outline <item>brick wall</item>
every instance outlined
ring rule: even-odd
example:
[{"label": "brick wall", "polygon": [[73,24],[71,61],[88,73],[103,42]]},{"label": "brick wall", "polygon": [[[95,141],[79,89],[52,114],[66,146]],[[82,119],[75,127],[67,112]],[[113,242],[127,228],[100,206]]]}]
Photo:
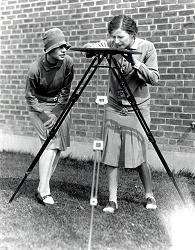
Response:
[{"label": "brick wall", "polygon": [[[195,118],[195,20],[195,2],[191,0],[109,0],[41,0],[1,0],[1,43],[0,94],[0,129],[1,133],[33,136],[34,134],[28,115],[26,103],[24,98],[25,78],[29,64],[43,52],[41,36],[45,30],[54,26],[62,29],[72,46],[80,46],[89,41],[105,38],[107,34],[107,22],[111,16],[119,14],[130,14],[136,21],[139,28],[139,37],[148,39],[154,43],[158,54],[159,68],[161,76],[159,87],[150,87],[152,98],[151,112],[152,122],[151,129],[159,145],[168,150],[195,152],[194,144],[195,134],[190,125]],[[89,141],[95,136],[95,114],[96,108],[95,103],[96,89],[99,95],[104,94],[107,88],[107,77],[105,69],[100,69],[86,88],[79,100],[72,109],[72,125],[71,134],[72,140],[81,141]],[[68,52],[74,59],[76,73],[73,85],[73,90],[89,64],[90,59],[86,59],[78,53]],[[99,132],[104,109],[98,111]]]}]

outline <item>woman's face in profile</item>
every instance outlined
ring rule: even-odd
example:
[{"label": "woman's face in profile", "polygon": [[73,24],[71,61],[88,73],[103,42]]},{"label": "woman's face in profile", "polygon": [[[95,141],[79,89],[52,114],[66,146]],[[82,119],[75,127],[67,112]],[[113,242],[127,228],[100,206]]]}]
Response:
[{"label": "woman's face in profile", "polygon": [[114,41],[117,48],[126,49],[124,48],[131,47],[133,44],[135,39],[133,34],[134,33],[130,34],[120,28],[117,29],[112,31],[111,36],[111,37]]},{"label": "woman's face in profile", "polygon": [[66,50],[67,50],[65,45],[61,45],[60,47],[53,49],[50,53],[49,51],[50,58],[51,56],[53,60],[57,60],[61,61],[64,60],[66,54]]}]

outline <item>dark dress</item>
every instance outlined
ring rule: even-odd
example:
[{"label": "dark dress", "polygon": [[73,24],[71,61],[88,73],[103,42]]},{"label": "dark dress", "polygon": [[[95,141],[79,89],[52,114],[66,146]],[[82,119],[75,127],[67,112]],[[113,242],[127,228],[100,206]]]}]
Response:
[{"label": "dark dress", "polygon": [[[45,54],[36,61],[31,64],[28,73],[26,84],[25,98],[29,107],[29,114],[33,125],[42,143],[46,140],[47,136],[47,132],[45,128],[44,124],[49,118],[48,114],[53,113],[58,117],[63,110],[68,100],[71,88],[71,84],[74,74],[72,58],[66,55],[63,61],[59,61],[55,66],[52,66],[47,62]],[[48,146],[49,149],[54,149],[65,150],[70,144],[70,137],[69,133],[70,121],[70,113],[63,122],[55,137],[51,140]]]}]

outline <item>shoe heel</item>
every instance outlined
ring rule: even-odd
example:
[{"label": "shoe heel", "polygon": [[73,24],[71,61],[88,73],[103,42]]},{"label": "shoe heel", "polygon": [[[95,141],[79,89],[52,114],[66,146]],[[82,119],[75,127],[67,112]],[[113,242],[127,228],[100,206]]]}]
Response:
[{"label": "shoe heel", "polygon": [[45,206],[45,204],[42,199],[42,198],[38,192],[36,192],[35,195],[35,197],[38,203]]}]

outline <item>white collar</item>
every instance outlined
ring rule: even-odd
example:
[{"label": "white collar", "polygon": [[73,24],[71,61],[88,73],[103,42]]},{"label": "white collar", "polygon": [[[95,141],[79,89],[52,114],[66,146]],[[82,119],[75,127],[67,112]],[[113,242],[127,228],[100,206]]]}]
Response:
[{"label": "white collar", "polygon": [[132,46],[131,45],[131,49],[137,49],[138,47],[138,46],[140,39],[139,38],[135,38],[135,40]]}]

